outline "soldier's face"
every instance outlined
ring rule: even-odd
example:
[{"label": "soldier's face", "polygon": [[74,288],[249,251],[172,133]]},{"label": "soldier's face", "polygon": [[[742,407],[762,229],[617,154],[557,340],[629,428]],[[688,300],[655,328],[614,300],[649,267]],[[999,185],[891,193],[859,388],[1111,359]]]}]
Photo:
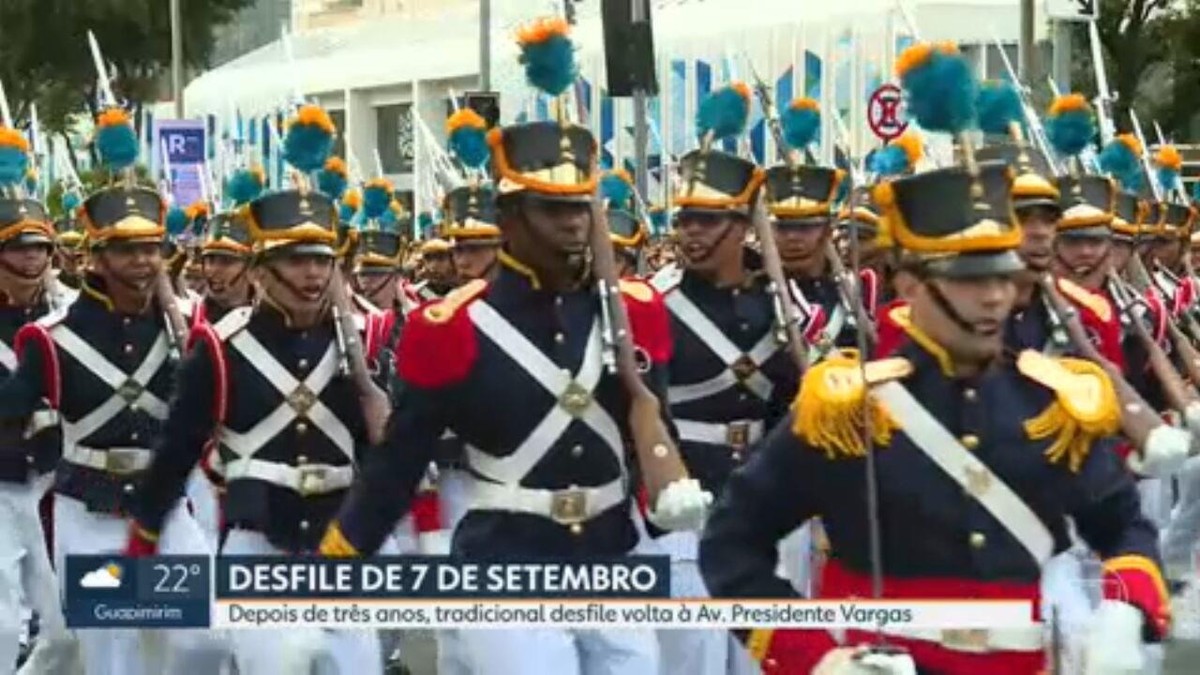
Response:
[{"label": "soldier's face", "polygon": [[[1016,285],[1011,275],[995,275],[965,279],[933,278],[917,284],[912,293],[912,309],[914,322],[948,352],[959,363],[979,363],[989,361],[999,355],[1003,347],[1003,328],[1016,300]],[[939,293],[959,320],[952,318],[935,297]]]},{"label": "soldier's face", "polygon": [[1061,273],[1076,280],[1088,276],[1101,268],[1111,249],[1111,241],[1106,237],[1095,237],[1065,236],[1056,239],[1055,246],[1059,261],[1063,268]]},{"label": "soldier's face", "polygon": [[555,250],[567,254],[581,254],[587,249],[591,230],[591,204],[587,202],[565,202],[526,197],[523,201],[524,218],[528,227],[535,238],[548,244]]},{"label": "soldier's face", "polygon": [[149,293],[158,275],[163,268],[163,244],[151,242],[113,242],[104,246],[95,258],[96,271],[110,281],[114,281],[132,291],[139,293]]},{"label": "soldier's face", "polygon": [[682,211],[675,224],[678,250],[684,257],[689,268],[700,271],[714,270],[735,257],[740,257],[748,223],[747,219],[743,216],[727,212],[715,213],[691,211]]},{"label": "soldier's face", "polygon": [[452,263],[453,268],[457,273],[458,278],[463,281],[468,281],[484,277],[496,262],[498,247],[487,245],[469,245],[467,246],[458,246],[453,250]]},{"label": "soldier's face", "polygon": [[1030,272],[1041,274],[1049,269],[1053,259],[1056,221],[1055,213],[1043,208],[1033,208],[1019,212],[1020,223],[1022,228],[1022,241],[1018,250],[1018,254]]},{"label": "soldier's face", "polygon": [[1134,249],[1132,242],[1120,241],[1114,240],[1111,247],[1110,260],[1113,269],[1119,271],[1124,270],[1133,253]]},{"label": "soldier's face", "polygon": [[454,263],[449,253],[438,253],[425,256],[425,277],[431,282],[437,284],[443,284],[451,282],[454,277]]},{"label": "soldier's face", "polygon": [[287,255],[268,262],[262,277],[263,285],[272,298],[289,310],[298,311],[312,311],[319,308],[324,303],[334,269],[334,257],[319,255]]},{"label": "soldier's face", "polygon": [[28,244],[18,245],[14,244],[0,248],[0,263],[6,271],[21,279],[33,281],[40,279],[46,270],[50,259],[50,246],[42,244]]},{"label": "soldier's face", "polygon": [[248,292],[249,280],[247,273],[248,262],[240,257],[228,255],[207,255],[202,257],[202,268],[208,295],[223,306],[231,306],[244,300]]},{"label": "soldier's face", "polygon": [[831,234],[829,219],[794,222],[777,222],[773,228],[781,260],[785,270],[790,272],[813,271],[813,266],[818,266],[824,252],[825,244]]},{"label": "soldier's face", "polygon": [[1174,239],[1157,240],[1151,254],[1154,260],[1169,268],[1175,268],[1180,260],[1182,246],[1181,242]]}]

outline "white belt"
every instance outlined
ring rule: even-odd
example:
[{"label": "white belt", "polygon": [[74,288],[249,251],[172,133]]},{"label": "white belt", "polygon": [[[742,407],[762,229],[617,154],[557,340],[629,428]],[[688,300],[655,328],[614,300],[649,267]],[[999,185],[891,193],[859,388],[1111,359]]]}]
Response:
[{"label": "white belt", "polygon": [[706,443],[716,445],[727,445],[737,449],[742,449],[756,442],[762,438],[764,431],[764,425],[761,420],[747,421],[737,421],[726,423],[714,423],[685,420],[674,420],[681,440]]},{"label": "white belt", "polygon": [[24,437],[29,438],[46,429],[60,425],[60,416],[57,410],[49,409],[41,409],[36,411],[32,414],[26,427]]},{"label": "white belt", "polygon": [[256,479],[293,490],[303,496],[320,495],[348,488],[353,483],[354,469],[352,465],[337,466],[321,464],[307,464],[296,467],[283,463],[250,458],[231,461],[226,467],[225,474],[227,483],[239,479]]},{"label": "white belt", "polygon": [[98,449],[77,445],[68,445],[64,447],[63,459],[73,464],[118,475],[123,475],[145,470],[150,466],[154,454],[149,449],[129,447]]},{"label": "white belt", "polygon": [[1041,652],[1045,647],[1045,631],[1040,624],[1022,628],[988,629],[918,629],[888,628],[884,630],[886,634],[898,637],[936,643],[949,650],[973,653],[983,653],[1004,651],[1027,652]]},{"label": "white belt", "polygon": [[602,486],[556,490],[531,489],[512,485],[495,484],[477,480],[472,483],[470,494],[470,509],[525,513],[542,516],[564,525],[582,523],[620,504],[625,498],[624,482],[619,479]]}]

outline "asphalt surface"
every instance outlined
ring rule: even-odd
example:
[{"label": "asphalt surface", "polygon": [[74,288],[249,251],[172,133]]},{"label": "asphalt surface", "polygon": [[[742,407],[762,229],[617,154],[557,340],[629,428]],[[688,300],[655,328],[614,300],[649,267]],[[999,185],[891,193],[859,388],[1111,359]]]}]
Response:
[{"label": "asphalt surface", "polygon": [[[427,631],[412,631],[405,636],[402,647],[406,664],[413,675],[436,675],[436,645],[432,633]],[[1200,641],[1175,641],[1166,645],[1161,675],[1194,675],[1200,672]]]}]

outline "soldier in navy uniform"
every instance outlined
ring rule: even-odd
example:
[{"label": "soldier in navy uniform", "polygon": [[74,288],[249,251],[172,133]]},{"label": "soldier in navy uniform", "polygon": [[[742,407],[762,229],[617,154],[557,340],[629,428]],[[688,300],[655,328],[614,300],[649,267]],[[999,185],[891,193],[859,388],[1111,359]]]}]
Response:
[{"label": "soldier in navy uniform", "polygon": [[[98,123],[97,147],[113,181],[87,198],[82,207],[92,265],[83,280],[80,295],[72,304],[21,328],[13,346],[21,359],[18,369],[0,388],[0,414],[7,423],[27,424],[46,403],[61,417],[62,457],[55,475],[53,510],[53,551],[57,570],[69,554],[120,554],[126,539],[128,514],[139,479],[149,466],[162,433],[177,363],[171,351],[173,333],[165,315],[178,309],[159,303],[154,289],[162,287],[165,204],[156,190],[135,183],[132,165],[138,142],[127,113],[120,109],[104,110]],[[219,635],[205,631],[166,631],[166,663],[145,652],[138,644],[143,635],[138,630],[85,631],[79,635],[89,674],[142,672],[215,672],[228,655]],[[202,554],[210,552],[202,531],[178,495],[165,506],[159,546],[164,554]]]},{"label": "soldier in navy uniform", "polygon": [[[326,194],[305,187],[264,194],[250,203],[247,210],[255,257],[254,274],[263,294],[254,305],[233,309],[217,322],[194,326],[189,356],[182,364],[163,439],[133,507],[129,551],[140,556],[153,552],[170,505],[175,502],[210,438],[216,442],[225,481],[224,514],[225,538],[220,555],[285,555],[315,551],[322,532],[344,497],[367,445],[365,418],[352,380],[338,374],[341,352],[329,303],[334,278],[337,209]],[[235,657],[241,674],[308,672],[314,660],[326,657],[340,673],[379,673],[381,660],[375,635],[361,632],[281,631],[233,636]],[[293,125],[333,129],[325,112],[306,105]],[[283,410],[287,423],[277,425],[278,412]]]},{"label": "soldier in navy uniform", "polygon": [[[798,524],[820,513],[831,543],[831,558],[822,573],[822,598],[872,597],[872,565],[881,565],[884,598],[1004,598],[1036,601],[1042,563],[1070,546],[1067,518],[1104,561],[1105,595],[1087,637],[1089,673],[1141,673],[1141,641],[1162,638],[1170,618],[1159,569],[1156,531],[1141,513],[1135,483],[1112,448],[1122,413],[1110,380],[1094,363],[1005,350],[1003,325],[1016,297],[1014,277],[1023,266],[1015,251],[1022,237],[1012,214],[1011,175],[1002,163],[981,163],[976,176],[960,166],[934,170],[875,187],[875,197],[916,275],[904,340],[893,358],[864,364],[849,356],[830,359],[807,371],[790,417],[770,434],[747,464],[731,477],[708,522],[701,546],[701,567],[713,594],[725,597],[792,597],[793,588],[775,577],[775,542]],[[850,629],[840,645],[828,631],[758,630],[745,637],[767,672],[809,673],[815,666],[839,673],[911,672],[912,662],[926,672],[987,674],[1040,672],[1046,667],[1042,628],[924,632],[884,626],[885,640],[908,654],[858,650],[873,635]],[[867,512],[865,453],[874,452],[879,506]],[[872,559],[868,524],[879,523],[882,545],[879,561]],[[871,415],[871,438],[863,437],[862,414]]]},{"label": "soldier in navy uniform", "polygon": [[[49,557],[38,505],[53,479],[53,470],[61,454],[61,433],[55,422],[57,413],[47,408],[35,412],[29,421],[6,420],[0,428],[0,548],[12,562],[0,565],[0,671],[9,672],[17,664],[24,606],[36,611],[40,628],[38,650],[28,668],[63,668],[45,659],[79,658],[76,643],[65,632],[65,623],[59,600],[57,581]],[[17,354],[13,348],[14,338],[22,326],[64,306],[71,300],[50,271],[54,232],[42,203],[23,195],[18,182],[0,185],[0,374],[7,378],[17,367]],[[0,152],[27,151],[27,145],[17,132],[0,127]],[[21,173],[14,173],[10,178],[17,182]]]},{"label": "soldier in navy uniform", "polygon": [[207,222],[206,229],[200,248],[199,257],[205,281],[205,292],[193,315],[193,323],[203,322],[216,323],[234,309],[251,304],[253,297],[253,285],[250,272],[252,252],[248,218],[249,214],[243,209],[237,207],[217,214]]},{"label": "soldier in navy uniform", "polygon": [[[719,495],[730,473],[747,459],[751,448],[785,415],[800,378],[796,364],[777,339],[774,301],[759,256],[745,245],[753,208],[763,182],[763,171],[751,161],[718,150],[697,151],[681,157],[681,172],[693,177],[672,200],[679,209],[673,226],[681,247],[681,267],[653,278],[671,314],[672,351],[668,399],[689,474],[700,480],[705,489]],[[665,672],[723,674],[747,665],[744,652],[723,630],[663,630],[658,632]],[[707,593],[696,566],[698,533],[685,531],[665,534],[655,541],[673,559],[672,594],[678,597],[705,597]]]},{"label": "soldier in navy uniform", "polygon": [[[580,558],[626,554],[638,541],[631,508],[629,398],[619,379],[603,369],[597,298],[588,265],[590,217],[596,184],[596,141],[585,128],[564,122],[538,122],[497,129],[488,136],[500,192],[497,206],[506,246],[499,251],[495,281],[475,280],[409,316],[398,349],[403,394],[393,414],[386,446],[374,450],[321,546],[322,553],[333,556],[373,554],[410,504],[445,428],[467,443],[465,462],[470,471],[472,503],[455,530],[452,551],[460,556]],[[657,647],[652,630],[462,630],[460,647],[469,673],[596,672],[641,674],[657,672]],[[665,390],[665,362],[671,350],[665,311],[657,295],[643,282],[621,284],[636,343],[647,356],[648,380],[658,392]],[[479,415],[499,401],[520,402],[495,415]]]},{"label": "soldier in navy uniform", "polygon": [[421,243],[419,247],[422,263],[420,271],[421,278],[409,287],[418,302],[427,302],[442,298],[455,287],[456,278],[452,255],[452,244],[444,238],[434,237]]},{"label": "soldier in navy uniform", "polygon": [[54,263],[57,270],[57,278],[65,285],[76,290],[80,286],[85,262],[84,230],[77,217],[73,214],[68,214],[54,221],[55,241]]},{"label": "soldier in navy uniform", "polygon": [[492,280],[499,271],[498,259],[501,249],[501,231],[496,225],[495,189],[490,185],[473,182],[449,191],[444,199],[443,207],[446,218],[443,235],[452,244],[452,259],[459,284],[465,284],[475,279]]}]

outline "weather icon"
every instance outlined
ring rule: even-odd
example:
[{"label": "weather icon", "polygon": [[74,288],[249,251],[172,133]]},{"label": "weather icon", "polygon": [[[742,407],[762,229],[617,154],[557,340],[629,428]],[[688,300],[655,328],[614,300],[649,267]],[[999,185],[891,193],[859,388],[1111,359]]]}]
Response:
[{"label": "weather icon", "polygon": [[80,586],[84,588],[119,588],[122,582],[121,581],[123,573],[122,567],[115,562],[108,562],[100,567],[85,574],[80,581]]}]

